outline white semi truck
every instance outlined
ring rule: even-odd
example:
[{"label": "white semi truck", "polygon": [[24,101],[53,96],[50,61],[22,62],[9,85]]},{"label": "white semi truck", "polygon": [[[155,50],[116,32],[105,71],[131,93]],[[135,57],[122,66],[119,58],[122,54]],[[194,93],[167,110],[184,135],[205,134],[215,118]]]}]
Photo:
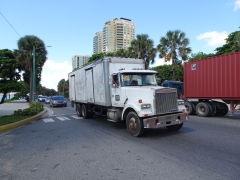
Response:
[{"label": "white semi truck", "polygon": [[145,64],[142,59],[123,58],[111,57],[105,57],[96,61],[91,64],[69,73],[69,97],[73,108],[75,104],[77,114],[85,119],[90,118],[94,115],[106,115],[108,120],[114,122],[125,122],[129,133],[133,136],[141,136],[144,132],[144,128],[153,128],[166,127],[170,130],[176,131],[180,129],[185,121],[188,120],[188,114],[183,108],[182,112],[178,110],[177,93],[176,89],[158,86],[156,80],[156,71],[150,70],[144,70]]}]

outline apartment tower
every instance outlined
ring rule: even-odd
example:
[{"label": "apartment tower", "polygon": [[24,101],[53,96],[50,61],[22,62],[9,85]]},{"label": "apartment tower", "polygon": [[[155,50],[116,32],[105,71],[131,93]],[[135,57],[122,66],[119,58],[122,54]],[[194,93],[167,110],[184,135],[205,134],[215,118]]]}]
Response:
[{"label": "apartment tower", "polygon": [[123,18],[118,19],[116,18],[112,20],[105,22],[103,30],[100,34],[100,32],[95,33],[93,44],[94,51],[94,55],[97,51],[96,49],[99,48],[101,42],[101,50],[97,52],[106,52],[106,53],[111,52],[115,52],[120,49],[126,49],[131,46],[131,41],[134,39],[135,35],[135,26],[133,22],[129,19]]},{"label": "apartment tower", "polygon": [[93,54],[97,54],[102,52],[102,31],[98,31],[100,32],[96,32],[94,37],[93,40]]},{"label": "apartment tower", "polygon": [[87,63],[90,57],[91,56],[86,56],[76,55],[72,57],[72,66],[73,70],[76,69],[80,68],[85,64]]}]

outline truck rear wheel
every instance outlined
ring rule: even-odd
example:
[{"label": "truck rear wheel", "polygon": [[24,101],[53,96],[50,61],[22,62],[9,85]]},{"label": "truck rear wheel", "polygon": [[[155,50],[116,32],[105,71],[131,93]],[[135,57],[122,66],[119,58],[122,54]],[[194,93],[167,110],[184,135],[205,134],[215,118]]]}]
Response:
[{"label": "truck rear wheel", "polygon": [[192,102],[186,101],[185,100],[184,104],[186,108],[186,110],[187,110],[189,115],[195,115],[196,114],[196,110],[194,104],[190,103]]},{"label": "truck rear wheel", "polygon": [[168,126],[166,126],[167,129],[171,131],[177,131],[182,128],[183,124],[183,123],[174,125]]},{"label": "truck rear wheel", "polygon": [[210,105],[207,103],[203,102],[199,102],[196,106],[196,111],[197,115],[198,115],[202,117],[206,117],[212,114],[212,109],[211,105]]},{"label": "truck rear wheel", "polygon": [[79,105],[78,103],[76,107],[77,115],[80,117],[82,117],[82,112],[80,103]]},{"label": "truck rear wheel", "polygon": [[137,137],[141,136],[144,132],[143,122],[142,119],[139,118],[135,112],[129,112],[126,119],[126,124],[128,132],[133,136]]},{"label": "truck rear wheel", "polygon": [[81,107],[82,116],[84,119],[88,119],[89,118],[89,114],[88,109],[86,104],[83,104]]}]

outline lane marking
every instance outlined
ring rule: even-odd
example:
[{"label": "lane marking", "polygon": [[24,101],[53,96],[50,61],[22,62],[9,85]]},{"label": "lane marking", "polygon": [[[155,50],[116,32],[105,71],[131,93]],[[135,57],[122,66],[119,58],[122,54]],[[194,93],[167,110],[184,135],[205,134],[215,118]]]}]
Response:
[{"label": "lane marking", "polygon": [[70,116],[73,117],[75,119],[83,119],[83,118],[76,115],[72,115],[74,116]]},{"label": "lane marking", "polygon": [[58,116],[60,117],[55,117],[61,121],[70,120],[69,118],[62,116]]},{"label": "lane marking", "polygon": [[72,113],[68,114],[62,114],[50,115],[51,117],[54,116],[64,116],[71,115],[75,114],[76,116],[76,113]]},{"label": "lane marking", "polygon": [[42,120],[45,122],[46,123],[55,122],[52,118],[46,118]]}]

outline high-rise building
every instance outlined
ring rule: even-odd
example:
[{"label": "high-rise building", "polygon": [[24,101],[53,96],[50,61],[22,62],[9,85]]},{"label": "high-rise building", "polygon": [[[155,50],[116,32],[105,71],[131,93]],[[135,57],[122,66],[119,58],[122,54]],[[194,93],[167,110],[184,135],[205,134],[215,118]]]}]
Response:
[{"label": "high-rise building", "polygon": [[72,66],[73,70],[76,69],[80,68],[85,64],[87,63],[90,57],[91,56],[86,56],[76,55],[72,57]]},{"label": "high-rise building", "polygon": [[97,54],[102,52],[102,31],[98,31],[100,32],[96,32],[94,37],[93,40],[93,54]]},{"label": "high-rise building", "polygon": [[101,43],[101,51],[102,52],[115,52],[120,49],[126,49],[131,46],[131,41],[134,39],[135,35],[135,26],[133,22],[129,19],[123,18],[117,19],[116,17],[115,19],[105,22],[103,30],[100,35],[100,32],[96,33],[93,41],[94,53],[99,53],[100,51],[97,51],[97,47],[98,49]]}]

